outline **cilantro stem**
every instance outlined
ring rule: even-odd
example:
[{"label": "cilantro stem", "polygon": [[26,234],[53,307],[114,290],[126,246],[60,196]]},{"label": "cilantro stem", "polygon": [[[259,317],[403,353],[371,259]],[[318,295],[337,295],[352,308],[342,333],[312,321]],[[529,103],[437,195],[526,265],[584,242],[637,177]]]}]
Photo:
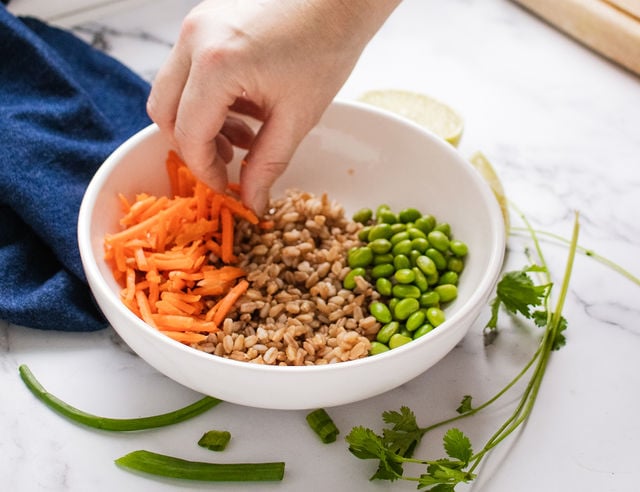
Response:
[{"label": "cilantro stem", "polygon": [[550,274],[547,268],[547,263],[544,256],[540,243],[538,239],[536,231],[532,226],[528,219],[524,214],[514,203],[510,202],[510,206],[514,209],[521,219],[525,225],[528,232],[533,242],[541,265],[545,267],[545,272],[547,280],[547,284],[551,282]]},{"label": "cilantro stem", "polygon": [[531,368],[538,358],[542,347],[539,347],[521,371],[506,385],[497,393],[492,397],[481,404],[462,414],[443,420],[420,429],[421,431],[421,436],[437,428],[471,416],[479,412],[496,401],[511,389]]},{"label": "cilantro stem", "polygon": [[[473,472],[487,452],[497,445],[520,426],[530,415],[536,400],[548,363],[560,322],[574,262],[579,232],[579,216],[576,211],[572,237],[560,292],[551,320],[540,344],[540,349],[535,353],[540,355],[533,375],[522,396],[520,402],[512,415],[487,442],[481,451],[472,457],[473,464],[468,471]],[[545,300],[548,304],[549,292]],[[542,262],[546,269],[546,264]]]},{"label": "cilantro stem", "polygon": [[[623,276],[635,284],[640,285],[640,278],[634,275],[623,267],[615,262],[591,249],[578,245],[576,247],[576,251],[595,260],[619,274]],[[544,236],[566,245],[570,245],[571,240],[551,232],[539,230],[535,230],[535,233],[541,236]],[[514,234],[518,234],[526,232],[529,233],[530,229],[523,227],[511,227],[511,232]]]},{"label": "cilantro stem", "polygon": [[97,429],[112,431],[135,431],[171,425],[181,422],[196,416],[212,408],[221,402],[221,400],[207,396],[185,407],[167,413],[146,417],[121,419],[102,417],[85,412],[74,407],[48,392],[39,382],[27,366],[23,364],[19,368],[19,373],[23,381],[29,390],[49,408],[78,423]]}]

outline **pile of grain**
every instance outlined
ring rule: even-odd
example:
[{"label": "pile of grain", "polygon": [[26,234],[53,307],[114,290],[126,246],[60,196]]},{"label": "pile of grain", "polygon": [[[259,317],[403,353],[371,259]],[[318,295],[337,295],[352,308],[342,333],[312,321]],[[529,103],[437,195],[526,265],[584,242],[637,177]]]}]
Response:
[{"label": "pile of grain", "polygon": [[348,249],[359,244],[357,233],[361,226],[347,218],[342,206],[329,200],[326,194],[318,197],[306,192],[291,190],[283,198],[271,202],[272,207],[265,219],[274,221],[274,227],[266,232],[246,223],[242,224],[236,232],[238,265],[245,269],[251,287],[237,304],[237,308],[224,323],[222,331],[210,335],[206,341],[198,345],[198,349],[236,360],[275,365],[313,365],[352,360],[367,356],[371,342],[381,325],[368,313],[367,306],[380,296],[369,283],[358,276],[358,286],[352,291],[343,288],[342,281],[349,270],[346,261]]}]

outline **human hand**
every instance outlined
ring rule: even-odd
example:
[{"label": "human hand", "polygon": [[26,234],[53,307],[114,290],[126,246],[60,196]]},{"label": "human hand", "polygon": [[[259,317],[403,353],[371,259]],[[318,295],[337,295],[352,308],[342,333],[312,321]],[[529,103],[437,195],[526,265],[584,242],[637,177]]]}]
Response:
[{"label": "human hand", "polygon": [[[233,146],[249,149],[240,172],[241,199],[260,215],[267,206],[271,186],[284,171],[298,144],[316,123],[347,78],[366,44],[400,0],[275,0],[269,1],[205,0],[191,11],[184,20],[179,38],[154,82],[147,105],[149,115],[174,143],[196,176],[216,190],[223,190],[227,183],[226,164],[233,158]],[[252,117],[262,122],[256,134],[233,112]]]}]

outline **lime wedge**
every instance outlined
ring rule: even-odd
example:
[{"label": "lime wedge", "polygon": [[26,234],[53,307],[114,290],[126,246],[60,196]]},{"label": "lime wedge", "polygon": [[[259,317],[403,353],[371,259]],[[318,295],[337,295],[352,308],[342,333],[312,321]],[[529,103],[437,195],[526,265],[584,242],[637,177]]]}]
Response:
[{"label": "lime wedge", "polygon": [[454,146],[458,145],[463,132],[464,125],[461,116],[447,105],[427,95],[403,90],[374,90],[367,92],[360,96],[359,100],[377,107],[393,112],[410,120],[430,130]]},{"label": "lime wedge", "polygon": [[501,209],[503,216],[506,230],[508,231],[510,223],[508,204],[503,186],[494,168],[485,155],[481,152],[477,150],[469,159],[473,166],[476,168],[492,189],[495,196]]}]

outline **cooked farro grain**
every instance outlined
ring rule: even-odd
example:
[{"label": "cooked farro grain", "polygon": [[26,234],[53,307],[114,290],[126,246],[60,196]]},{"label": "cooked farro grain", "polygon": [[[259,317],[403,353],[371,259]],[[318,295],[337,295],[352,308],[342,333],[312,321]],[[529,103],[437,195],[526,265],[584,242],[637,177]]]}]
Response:
[{"label": "cooked farro grain", "polygon": [[239,266],[245,269],[250,287],[224,322],[220,333],[209,335],[206,341],[194,346],[201,350],[232,359],[272,365],[308,365],[333,363],[366,357],[380,325],[367,311],[366,306],[380,296],[365,279],[358,277],[354,291],[343,289],[342,282],[349,269],[346,262],[347,250],[360,243],[356,236],[360,225],[346,218],[343,207],[322,194],[319,198],[308,192],[290,190],[280,199],[271,202],[272,207],[265,218],[274,222],[273,230],[264,231],[247,223],[240,224],[236,232],[236,251]]}]

